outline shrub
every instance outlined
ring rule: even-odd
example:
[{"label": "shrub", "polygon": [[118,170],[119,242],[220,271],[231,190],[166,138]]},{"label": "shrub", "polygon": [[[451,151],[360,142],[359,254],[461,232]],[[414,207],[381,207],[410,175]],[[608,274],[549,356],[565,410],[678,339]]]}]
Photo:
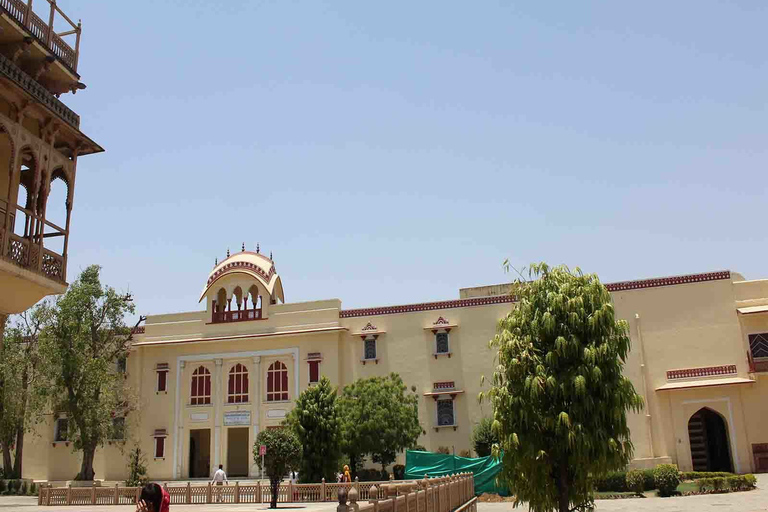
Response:
[{"label": "shrub", "polygon": [[686,472],[681,472],[681,480],[698,480],[704,478],[727,477],[736,476],[732,473],[724,472],[703,472],[690,471]]},{"label": "shrub", "polygon": [[641,496],[645,487],[645,477],[643,471],[638,470],[634,470],[626,473],[626,487],[631,491]]},{"label": "shrub", "polygon": [[481,421],[474,426],[472,433],[472,444],[479,458],[491,455],[492,446],[499,443],[499,439],[497,434],[493,429],[493,418],[486,417],[479,420]]},{"label": "shrub", "polygon": [[470,451],[465,449],[460,451],[459,454],[460,457],[469,458],[472,456]]},{"label": "shrub", "polygon": [[21,484],[19,491],[19,495],[27,495],[28,493],[27,483],[26,481],[22,481]]},{"label": "shrub", "polygon": [[436,451],[436,453],[443,454],[447,454],[445,455],[451,454],[451,453],[450,449],[446,446],[440,446]]},{"label": "shrub", "polygon": [[421,445],[415,445],[415,446],[411,448],[411,450],[418,451],[427,451],[425,447]]},{"label": "shrub", "polygon": [[389,478],[389,474],[385,471],[374,468],[359,469],[357,473],[357,478],[361,481],[365,482],[374,481],[387,481]]},{"label": "shrub", "polygon": [[7,487],[6,482],[4,479],[0,479],[0,494],[5,494]]},{"label": "shrub", "polygon": [[673,495],[676,491],[677,487],[680,483],[680,473],[676,465],[670,464],[660,464],[654,471],[654,478],[656,486],[659,491],[659,495],[665,497]]},{"label": "shrub", "polygon": [[17,495],[20,484],[21,483],[17,480],[13,479],[8,481],[8,486],[7,493],[10,495]]},{"label": "shrub", "polygon": [[33,482],[31,482],[29,488],[29,494],[32,495],[37,495],[37,491],[36,484]]},{"label": "shrub", "polygon": [[405,471],[405,466],[401,464],[397,464],[393,466],[392,470],[394,477],[395,480],[402,480],[404,479]]},{"label": "shrub", "polygon": [[747,475],[736,475],[721,477],[703,478],[696,480],[697,487],[700,492],[712,491],[713,492],[725,492],[749,490],[754,489],[756,485],[756,479],[754,475],[749,474]]},{"label": "shrub", "polygon": [[598,492],[627,492],[626,473],[622,471],[617,471],[615,472],[610,472],[595,480],[595,487]]}]

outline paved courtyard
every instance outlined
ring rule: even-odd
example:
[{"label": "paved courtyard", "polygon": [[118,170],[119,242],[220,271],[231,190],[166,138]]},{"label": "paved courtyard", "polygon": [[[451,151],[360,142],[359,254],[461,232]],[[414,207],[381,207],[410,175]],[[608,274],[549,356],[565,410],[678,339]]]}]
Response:
[{"label": "paved courtyard", "polygon": [[[666,498],[626,499],[618,500],[597,500],[596,512],[706,512],[710,511],[729,512],[753,512],[768,510],[768,474],[758,475],[758,489],[753,491],[727,494]],[[134,506],[64,506],[38,507],[36,497],[4,497],[0,498],[0,511],[41,512],[133,512]],[[250,505],[175,505],[171,507],[172,511],[193,512],[248,512],[269,510],[268,504]],[[289,512],[334,512],[337,504],[332,502],[312,504],[281,505],[278,510],[285,510]],[[479,512],[512,512],[511,503],[482,503],[478,505]]]}]

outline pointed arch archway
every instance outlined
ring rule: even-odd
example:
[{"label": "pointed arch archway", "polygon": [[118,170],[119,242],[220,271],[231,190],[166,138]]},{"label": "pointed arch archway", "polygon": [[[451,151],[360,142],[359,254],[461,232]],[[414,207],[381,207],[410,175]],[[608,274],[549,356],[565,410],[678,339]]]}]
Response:
[{"label": "pointed arch archway", "polygon": [[716,411],[704,406],[691,416],[688,422],[688,429],[693,471],[716,471],[733,472],[733,466],[728,431],[728,425],[726,419]]}]

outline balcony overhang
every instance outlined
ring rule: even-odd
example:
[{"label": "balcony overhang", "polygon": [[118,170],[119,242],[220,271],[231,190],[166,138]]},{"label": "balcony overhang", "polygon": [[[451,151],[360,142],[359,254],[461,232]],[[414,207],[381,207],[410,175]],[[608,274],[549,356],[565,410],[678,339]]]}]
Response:
[{"label": "balcony overhang", "polygon": [[40,274],[19,266],[4,258],[0,258],[0,290],[4,290],[0,295],[0,314],[17,314],[26,310],[47,296],[65,293],[67,287],[66,283],[50,279]]}]

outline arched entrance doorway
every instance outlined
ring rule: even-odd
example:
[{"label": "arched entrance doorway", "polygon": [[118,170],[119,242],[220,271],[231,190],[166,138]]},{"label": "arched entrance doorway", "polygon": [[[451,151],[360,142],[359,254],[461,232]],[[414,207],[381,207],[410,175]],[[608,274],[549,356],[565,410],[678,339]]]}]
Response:
[{"label": "arched entrance doorway", "polygon": [[705,407],[696,412],[690,419],[688,423],[688,428],[693,470],[698,471],[720,471],[729,472],[733,471],[728,435],[727,425],[723,417],[715,411]]}]

